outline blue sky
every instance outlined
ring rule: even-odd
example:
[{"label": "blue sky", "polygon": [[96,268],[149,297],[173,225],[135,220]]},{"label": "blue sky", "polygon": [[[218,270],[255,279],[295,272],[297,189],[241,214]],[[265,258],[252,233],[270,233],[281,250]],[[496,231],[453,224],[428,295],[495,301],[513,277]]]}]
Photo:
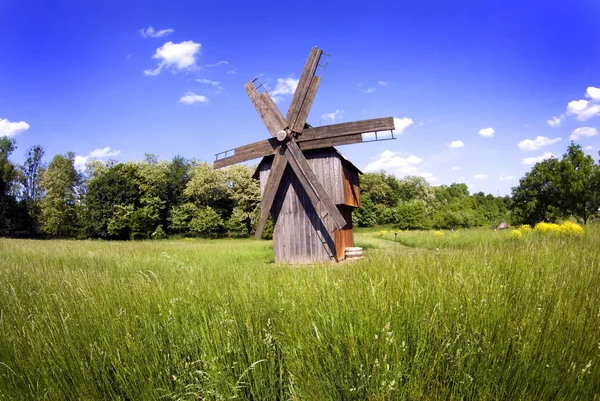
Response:
[{"label": "blue sky", "polygon": [[383,168],[400,176],[407,174],[425,175],[433,184],[467,183],[472,191],[507,194],[534,162],[550,155],[562,156],[572,136],[596,158],[600,143],[600,7],[597,0],[535,1],[301,2],[153,1],[105,1],[101,2],[1,0],[0,9],[0,133],[15,137],[18,148],[12,159],[21,163],[26,148],[41,143],[48,156],[74,150],[80,163],[95,157],[113,157],[121,161],[142,159],[147,151],[167,160],[178,154],[211,162],[217,152],[263,139],[269,135],[244,91],[243,84],[258,75],[265,82],[285,116],[294,87],[311,48],[317,46],[333,54],[308,119],[312,126],[389,116],[399,119],[398,140],[342,146],[339,150],[365,172]]}]

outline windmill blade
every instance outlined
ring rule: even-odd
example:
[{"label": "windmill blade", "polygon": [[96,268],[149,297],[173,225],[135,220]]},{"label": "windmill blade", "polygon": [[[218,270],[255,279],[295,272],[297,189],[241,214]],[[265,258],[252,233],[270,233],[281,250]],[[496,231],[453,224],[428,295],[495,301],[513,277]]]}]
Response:
[{"label": "windmill blade", "polygon": [[[217,159],[213,164],[213,168],[220,168],[246,161],[274,154],[276,149],[282,144],[275,138],[269,138],[271,139],[264,140],[241,146],[229,151],[217,154]],[[219,155],[227,154],[232,151],[235,153],[231,156],[219,158]]]},{"label": "windmill blade", "polygon": [[[337,124],[305,129],[303,133],[297,140],[298,146],[303,150],[317,149],[334,146],[363,142],[362,133],[395,130],[394,122],[392,117],[388,117]],[[214,168],[219,168],[238,163],[274,154],[276,149],[280,143],[274,138],[260,141],[233,149],[234,155],[216,160],[213,165]]]},{"label": "windmill blade", "polygon": [[259,239],[262,237],[262,233],[272,207],[273,203],[287,164],[286,158],[282,155],[283,149],[281,148],[281,150],[275,153],[275,157],[272,164],[265,189],[262,196],[261,205],[261,215],[259,219],[255,233],[255,237]]},{"label": "windmill blade", "polygon": [[[295,141],[288,142],[284,154],[297,177],[323,221],[327,227],[331,234],[336,230],[343,228],[347,223],[321,184],[303,155]],[[331,220],[324,218],[331,215]]]},{"label": "windmill blade", "polygon": [[335,124],[305,129],[297,141],[301,142],[327,138],[333,138],[343,136],[373,132],[394,130],[395,126],[393,117],[388,117],[384,118],[380,118],[344,123]]},{"label": "windmill blade", "polygon": [[321,78],[314,75],[318,66],[318,64],[322,54],[322,50],[314,46],[310,53],[300,78],[290,106],[286,116],[286,120],[290,128],[293,132],[302,133],[307,117],[315,97]]},{"label": "windmill blade", "polygon": [[277,107],[272,99],[266,91],[259,94],[257,89],[254,85],[254,81],[250,81],[243,86],[246,91],[267,129],[272,136],[276,136],[278,132],[288,127],[288,124]]}]

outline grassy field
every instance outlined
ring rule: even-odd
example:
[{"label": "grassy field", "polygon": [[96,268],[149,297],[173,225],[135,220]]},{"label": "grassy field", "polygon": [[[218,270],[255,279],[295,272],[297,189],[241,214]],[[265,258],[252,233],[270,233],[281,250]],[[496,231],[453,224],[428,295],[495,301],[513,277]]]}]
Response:
[{"label": "grassy field", "polygon": [[528,234],[517,240],[509,238],[510,233],[485,230],[446,232],[400,232],[395,242],[393,233],[370,230],[357,233],[357,244],[364,247],[366,257],[359,262],[295,267],[274,265],[270,242],[250,240],[175,240],[135,242],[0,240],[0,399],[101,400],[201,399],[308,400],[467,399],[600,400],[600,227],[587,227],[584,237]]}]

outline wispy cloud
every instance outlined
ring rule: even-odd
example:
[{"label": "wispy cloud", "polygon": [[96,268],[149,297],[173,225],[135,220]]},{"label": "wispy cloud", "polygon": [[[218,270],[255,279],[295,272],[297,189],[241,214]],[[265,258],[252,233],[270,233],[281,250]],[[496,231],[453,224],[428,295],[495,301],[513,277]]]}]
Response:
[{"label": "wispy cloud", "polygon": [[109,146],[104,148],[99,148],[94,150],[87,155],[81,156],[76,156],[74,162],[74,167],[78,169],[83,168],[87,162],[91,159],[100,159],[108,157],[116,156],[121,152],[118,150],[112,150]]},{"label": "wispy cloud", "polygon": [[365,171],[368,172],[374,172],[384,170],[397,176],[398,177],[402,177],[406,175],[410,175],[417,174],[419,170],[418,165],[424,160],[419,157],[410,154],[408,157],[402,157],[398,152],[394,152],[389,150],[386,150],[378,155],[376,159],[367,164]]},{"label": "wispy cloud", "polygon": [[523,159],[522,164],[531,165],[532,165],[555,156],[552,152],[547,152],[542,155],[536,157],[526,158]]},{"label": "wispy cloud", "polygon": [[513,176],[502,173],[499,177],[498,180],[501,181],[508,181],[513,180],[514,177]]},{"label": "wispy cloud", "polygon": [[186,94],[179,99],[179,103],[190,105],[196,103],[208,103],[208,100],[209,101],[207,97],[203,95],[197,95],[196,93],[192,92],[187,92]]},{"label": "wispy cloud", "polygon": [[526,139],[518,143],[518,148],[525,151],[532,151],[537,150],[543,147],[543,146],[547,146],[561,141],[561,138],[559,137],[552,139],[542,136],[538,136],[534,139]]},{"label": "wispy cloud", "polygon": [[283,100],[284,96],[293,95],[298,85],[299,79],[296,79],[289,77],[285,78],[278,78],[276,85],[274,90],[269,93],[275,103],[277,103]]},{"label": "wispy cloud", "polygon": [[223,89],[222,88],[219,81],[215,81],[207,79],[196,79],[196,81],[200,83],[209,85],[214,87],[219,90]]},{"label": "wispy cloud", "polygon": [[453,166],[451,170],[454,171],[460,170],[460,167],[458,166]]},{"label": "wispy cloud", "polygon": [[589,127],[581,127],[572,131],[572,133],[570,136],[570,140],[575,140],[579,139],[583,137],[590,137],[595,136],[599,133],[598,132],[595,128]]},{"label": "wispy cloud", "polygon": [[23,121],[16,122],[12,122],[7,119],[0,119],[0,136],[6,136],[10,138],[29,129],[30,125]]},{"label": "wispy cloud", "polygon": [[174,30],[172,29],[168,29],[156,30],[151,26],[147,27],[149,28],[141,29],[139,30],[140,34],[145,38],[160,38],[168,35],[174,32]]},{"label": "wispy cloud", "polygon": [[323,120],[332,123],[341,120],[344,112],[339,110],[337,110],[331,113],[327,113],[322,115],[321,118]]},{"label": "wispy cloud", "polygon": [[562,115],[560,116],[553,116],[552,119],[548,120],[547,119],[547,124],[552,127],[559,127],[562,121],[565,117],[566,116]]},{"label": "wispy cloud", "polygon": [[484,180],[488,178],[489,177],[485,174],[475,174],[473,177],[473,178],[481,180]]},{"label": "wispy cloud", "polygon": [[378,83],[377,81],[378,85],[383,86],[383,87],[388,86],[388,82],[384,81],[378,81]]},{"label": "wispy cloud", "polygon": [[145,70],[144,74],[148,76],[154,76],[159,74],[164,69],[169,69],[173,72],[178,72],[184,70],[193,70],[196,66],[196,56],[200,53],[201,45],[202,44],[191,41],[187,41],[176,43],[169,41],[159,48],[156,51],[152,58],[159,60],[158,66],[152,70]]}]

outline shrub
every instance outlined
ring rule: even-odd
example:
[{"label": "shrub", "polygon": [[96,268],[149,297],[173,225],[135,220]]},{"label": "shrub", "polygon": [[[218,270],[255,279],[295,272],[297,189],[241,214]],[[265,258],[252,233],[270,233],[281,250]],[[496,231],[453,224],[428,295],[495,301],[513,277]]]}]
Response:
[{"label": "shrub", "polygon": [[583,227],[582,227],[578,224],[571,222],[568,221],[561,224],[560,229],[561,234],[568,235],[576,235],[578,236],[583,235],[584,231]]},{"label": "shrub", "polygon": [[582,227],[578,224],[571,222],[567,221],[562,224],[546,223],[542,222],[535,225],[535,231],[544,234],[551,234],[567,236],[575,235],[576,236],[583,235],[584,231]]},{"label": "shrub", "polygon": [[509,238],[514,240],[518,240],[522,238],[522,233],[520,230],[516,229],[517,230],[512,230],[509,236]]},{"label": "shrub", "polygon": [[528,233],[532,231],[532,229],[530,225],[528,224],[523,224],[517,229],[523,233]]}]

